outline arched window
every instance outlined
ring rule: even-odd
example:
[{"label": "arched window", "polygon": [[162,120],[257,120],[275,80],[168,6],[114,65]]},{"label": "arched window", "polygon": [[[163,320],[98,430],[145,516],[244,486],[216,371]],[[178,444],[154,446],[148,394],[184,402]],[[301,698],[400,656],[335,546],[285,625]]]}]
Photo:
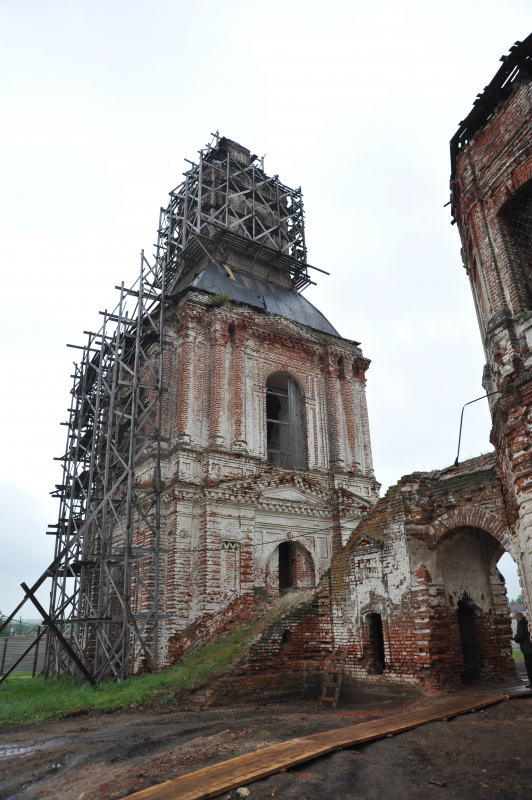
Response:
[{"label": "arched window", "polygon": [[306,451],[304,437],[302,394],[298,384],[288,373],[274,373],[267,379],[266,387],[267,454],[268,461],[280,467],[299,469],[306,469]]}]

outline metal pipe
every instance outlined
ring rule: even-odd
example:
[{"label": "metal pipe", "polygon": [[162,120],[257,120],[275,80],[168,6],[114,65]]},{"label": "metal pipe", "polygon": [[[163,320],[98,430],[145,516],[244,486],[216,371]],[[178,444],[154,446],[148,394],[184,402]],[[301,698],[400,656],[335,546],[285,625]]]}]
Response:
[{"label": "metal pipe", "polygon": [[493,395],[500,392],[497,390],[487,394],[475,399],[475,400],[470,401],[463,406],[461,414],[460,427],[459,434],[458,447],[456,459],[453,466],[457,466],[459,462],[459,455],[461,442],[461,438],[463,419],[464,410],[466,406]]}]

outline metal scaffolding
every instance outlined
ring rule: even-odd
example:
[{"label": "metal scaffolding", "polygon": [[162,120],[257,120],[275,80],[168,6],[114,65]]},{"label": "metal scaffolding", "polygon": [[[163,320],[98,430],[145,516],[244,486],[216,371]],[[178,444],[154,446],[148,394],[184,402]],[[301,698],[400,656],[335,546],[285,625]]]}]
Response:
[{"label": "metal scaffolding", "polygon": [[[161,537],[161,447],[170,440],[163,435],[163,370],[165,309],[183,271],[214,246],[239,251],[288,273],[296,290],[308,285],[302,194],[265,175],[263,161],[255,162],[255,157],[235,158],[235,144],[215,134],[212,142],[200,151],[199,162],[184,173],[185,181],[171,193],[168,208],[161,209],[157,245],[152,265],[142,252],[138,279],[129,290],[121,284],[116,309],[102,312],[103,322],[99,332],[86,332],[86,344],[79,346],[80,356],[74,368],[65,452],[60,458],[63,478],[52,494],[60,500],[58,522],[50,527],[56,538],[54,561],[32,587],[22,584],[26,597],[0,628],[5,627],[29,599],[45,620],[41,636],[48,632],[44,675],[83,677],[92,684],[106,678],[123,679],[132,671],[159,669],[160,623],[162,619],[160,569],[166,554]],[[49,577],[52,581],[49,612],[41,606],[34,594]]]},{"label": "metal scaffolding", "polygon": [[170,193],[170,204],[162,211],[160,229],[162,240],[169,255],[168,272],[174,286],[187,267],[203,252],[212,257],[212,244],[225,248],[226,255],[229,251],[244,253],[254,259],[261,259],[288,273],[291,278],[293,288],[299,291],[313,282],[309,279],[305,239],[302,189],[291,189],[282,183],[277,175],[270,177],[265,174],[263,160],[243,152],[241,158],[235,157],[238,152],[231,141],[220,137],[216,132],[212,142],[199,152],[199,163],[189,162],[191,167],[184,175],[185,181]]},{"label": "metal scaffolding", "polygon": [[[48,636],[45,674],[75,674],[78,669],[94,683],[104,677],[125,678],[141,659],[150,670],[157,670],[159,608],[160,510],[161,483],[160,466],[161,433],[160,404],[162,393],[163,335],[166,255],[159,246],[153,267],[142,253],[139,278],[131,289],[119,286],[119,301],[113,312],[103,311],[103,325],[97,333],[86,332],[87,338],[74,369],[65,450],[62,460],[62,480],[53,493],[59,500],[59,519],[53,527],[56,540],[54,561],[32,589],[22,586],[42,614],[46,625],[56,636]],[[50,609],[47,615],[34,598],[35,590],[50,576],[52,580]]]}]

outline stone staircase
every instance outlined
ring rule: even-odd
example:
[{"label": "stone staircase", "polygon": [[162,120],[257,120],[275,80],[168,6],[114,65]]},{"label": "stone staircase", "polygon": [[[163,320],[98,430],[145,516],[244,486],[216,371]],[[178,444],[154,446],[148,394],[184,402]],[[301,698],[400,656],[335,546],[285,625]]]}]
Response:
[{"label": "stone staircase", "polygon": [[315,588],[307,589],[295,589],[288,592],[274,602],[271,608],[256,621],[255,626],[254,639],[260,638],[268,629],[301,606],[312,601],[315,596],[316,592]]},{"label": "stone staircase", "polygon": [[236,661],[230,674],[220,678],[209,689],[209,702],[220,704],[239,702],[274,702],[300,698],[319,699],[324,655],[330,655],[332,649],[328,621],[324,621],[323,600],[315,588],[291,591],[275,601],[273,605],[253,623],[252,633],[246,646]]}]

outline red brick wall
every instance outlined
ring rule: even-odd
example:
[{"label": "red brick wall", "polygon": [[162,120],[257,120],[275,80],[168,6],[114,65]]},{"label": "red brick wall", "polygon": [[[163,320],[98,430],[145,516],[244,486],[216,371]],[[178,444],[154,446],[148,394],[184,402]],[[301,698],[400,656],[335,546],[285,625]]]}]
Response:
[{"label": "red brick wall", "polygon": [[491,118],[461,150],[456,162],[456,178],[452,184],[453,206],[462,244],[462,256],[475,301],[486,358],[483,384],[487,392],[499,391],[490,398],[493,426],[490,438],[496,449],[499,473],[503,483],[507,517],[515,538],[512,551],[518,565],[521,585],[528,612],[532,613],[532,457],[531,443],[532,400],[532,287],[529,276],[524,273],[507,220],[507,211],[518,195],[532,186],[532,82],[520,80],[514,87],[510,96],[499,104]]},{"label": "red brick wall", "polygon": [[[373,475],[365,395],[365,372],[370,364],[355,343],[316,332],[292,321],[233,304],[213,308],[207,295],[189,290],[165,314],[165,339],[173,344],[165,351],[164,378],[167,389],[162,407],[164,435],[170,440],[163,445],[161,472],[165,493],[162,500],[163,534],[160,579],[161,609],[165,616],[160,637],[161,663],[170,663],[178,656],[181,638],[197,624],[213,633],[226,629],[226,616],[238,618],[239,600],[269,591],[272,597],[279,595],[278,556],[274,551],[281,541],[294,541],[292,570],[294,587],[313,586],[327,569],[333,551],[341,546],[343,522],[367,513],[377,499],[378,485]],[[265,386],[269,375],[278,371],[291,374],[302,387],[308,470],[291,470],[275,467],[266,460]],[[153,480],[153,465],[148,459],[139,469],[139,480]]]},{"label": "red brick wall", "polygon": [[[348,650],[347,673],[352,679],[417,684],[433,690],[448,691],[463,686],[464,658],[457,612],[459,600],[474,607],[475,635],[472,644],[481,682],[515,681],[515,668],[510,646],[511,632],[508,602],[503,580],[495,564],[512,537],[505,515],[503,494],[492,456],[485,456],[437,473],[418,473],[402,478],[362,521],[345,548],[334,557],[329,573],[321,581],[315,601],[290,620],[290,635],[283,645],[281,625],[256,647],[257,667],[267,670],[278,664],[280,670],[301,670],[319,662],[334,647]],[[369,614],[381,615],[385,665],[382,670],[376,659],[376,642],[369,634],[367,623]],[[307,648],[302,658],[301,647]]]}]

